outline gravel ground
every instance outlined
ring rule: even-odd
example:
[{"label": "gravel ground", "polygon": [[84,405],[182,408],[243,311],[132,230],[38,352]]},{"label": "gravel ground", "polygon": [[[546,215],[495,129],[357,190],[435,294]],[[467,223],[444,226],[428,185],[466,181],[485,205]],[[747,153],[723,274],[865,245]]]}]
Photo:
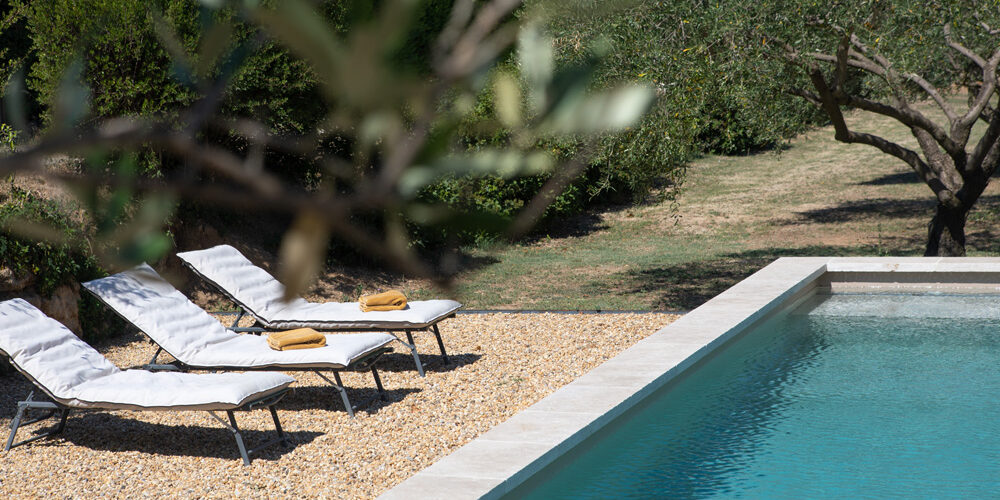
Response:
[{"label": "gravel ground", "polygon": [[[349,419],[332,389],[313,373],[291,373],[297,380],[294,389],[277,407],[283,426],[296,443],[290,450],[275,446],[256,457],[250,467],[243,467],[231,435],[205,412],[83,412],[72,414],[62,436],[37,441],[0,454],[0,498],[183,497],[296,497],[371,498],[390,488],[677,318],[668,314],[524,314],[496,313],[460,315],[441,324],[441,331],[453,363],[443,366],[432,334],[416,333],[417,344],[428,367],[427,378],[418,377],[409,354],[401,345],[378,365],[389,399],[375,402]],[[145,363],[155,349],[138,334],[122,336],[98,349],[121,368]],[[7,430],[17,404],[32,388],[19,374],[0,376],[0,426]],[[250,446],[274,436],[271,421],[266,410],[236,414]],[[362,401],[376,394],[370,372],[344,373],[344,382],[353,401]],[[50,421],[21,428],[19,438],[50,425]]]}]

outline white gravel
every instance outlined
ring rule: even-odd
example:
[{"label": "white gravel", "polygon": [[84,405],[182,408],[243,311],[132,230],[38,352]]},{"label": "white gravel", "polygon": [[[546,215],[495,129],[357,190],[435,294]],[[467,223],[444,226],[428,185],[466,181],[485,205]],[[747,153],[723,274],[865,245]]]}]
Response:
[{"label": "white gravel", "polygon": [[[677,318],[668,314],[523,314],[497,313],[460,315],[440,325],[453,364],[443,366],[432,334],[416,333],[416,340],[428,369],[427,378],[418,377],[409,354],[400,346],[378,364],[390,400],[361,409],[354,420],[347,416],[333,391],[315,374],[296,372],[294,390],[278,406],[281,422],[296,444],[290,449],[274,447],[255,458],[250,467],[243,467],[231,435],[204,412],[92,412],[71,414],[64,434],[22,446],[0,455],[0,498],[186,497],[191,498],[253,497],[258,498],[373,498]],[[121,368],[146,363],[155,348],[137,334],[123,336],[99,349]],[[19,375],[0,376],[0,437],[4,442],[17,404],[33,387]],[[251,444],[274,436],[266,410],[236,414]],[[369,372],[343,374],[352,400],[360,401],[374,395],[374,383]],[[40,423],[20,430],[21,439],[50,424]]]}]

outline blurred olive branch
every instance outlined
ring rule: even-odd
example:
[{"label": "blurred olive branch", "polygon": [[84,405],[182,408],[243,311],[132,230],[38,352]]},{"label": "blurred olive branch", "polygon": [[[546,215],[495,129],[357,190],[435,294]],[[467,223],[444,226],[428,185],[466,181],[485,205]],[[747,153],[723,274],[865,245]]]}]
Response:
[{"label": "blurred olive branch", "polygon": [[[549,172],[550,178],[506,228],[513,238],[527,233],[552,201],[583,169],[597,137],[623,129],[642,117],[655,95],[649,86],[631,85],[591,90],[596,59],[560,66],[555,63],[552,42],[539,21],[545,3],[524,7],[520,0],[455,0],[449,19],[432,47],[430,75],[417,75],[396,66],[391,57],[414,20],[418,1],[387,0],[368,21],[356,23],[345,35],[337,34],[307,0],[203,2],[202,6],[218,14],[206,26],[197,53],[189,53],[157,11],[150,11],[160,43],[170,55],[179,79],[198,89],[201,97],[175,117],[114,116],[97,119],[88,116],[88,90],[80,81],[80,64],[72,65],[63,78],[52,125],[18,150],[0,159],[0,175],[31,174],[60,180],[81,193],[123,192],[157,206],[135,220],[136,230],[119,230],[120,247],[134,250],[118,256],[120,265],[166,251],[161,240],[149,239],[149,230],[162,227],[171,210],[169,200],[187,199],[252,212],[267,211],[295,214],[280,250],[280,276],[290,295],[298,295],[321,267],[330,236],[335,236],[407,274],[448,282],[449,271],[424,260],[411,249],[403,219],[425,223],[487,223],[443,206],[422,204],[417,196],[421,189],[451,175],[514,177]],[[218,109],[239,66],[267,35],[307,62],[318,81],[326,117],[317,129],[301,134],[281,134],[262,122],[243,117],[220,116]],[[85,168],[75,172],[46,168],[46,159],[59,153],[88,159],[148,148],[170,156],[184,166],[179,173],[158,176],[110,175],[102,168]],[[455,124],[470,112],[467,103],[489,87],[495,90],[496,121],[491,126],[508,134],[511,142],[503,149],[468,149],[457,136]],[[264,151],[290,152],[321,166],[324,173],[316,189],[307,190],[268,171]],[[559,166],[548,152],[534,150],[540,139],[561,136],[578,137],[584,153]],[[23,75],[14,75],[4,94],[10,123],[23,125]],[[240,44],[233,41],[233,21],[249,24],[257,33]],[[496,69],[499,61],[513,48],[517,48],[516,75]],[[363,227],[352,218],[361,213],[379,213],[383,222],[379,228]],[[324,147],[334,137],[351,146],[350,155],[334,154]],[[236,150],[210,138],[221,134],[240,138],[246,146]]]}]

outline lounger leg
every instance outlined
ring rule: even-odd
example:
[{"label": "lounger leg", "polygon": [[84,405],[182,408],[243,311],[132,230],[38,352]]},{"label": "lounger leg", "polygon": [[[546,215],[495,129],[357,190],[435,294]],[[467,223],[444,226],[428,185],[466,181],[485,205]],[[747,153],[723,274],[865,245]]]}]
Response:
[{"label": "lounger leg", "polygon": [[233,410],[226,410],[228,422],[220,417],[213,411],[207,412],[210,416],[221,424],[233,434],[240,452],[244,465],[251,465],[250,456],[271,445],[280,443],[286,446],[291,446],[291,441],[282,428],[274,405],[283,397],[287,390],[286,389],[277,394],[273,394],[263,399],[248,403],[239,409],[250,410],[254,408],[263,406],[269,409],[279,438],[266,442],[252,449],[247,448],[241,431],[238,426]]},{"label": "lounger leg", "polygon": [[162,347],[158,346],[156,351],[150,360],[147,364],[148,365],[155,365],[158,357],[159,355],[162,351]]},{"label": "lounger leg", "polygon": [[238,328],[241,320],[244,316],[245,314],[245,310],[241,308],[235,320],[232,324],[230,328]]},{"label": "lounger leg", "polygon": [[386,399],[384,388],[379,375],[375,366],[371,366],[371,371],[375,380],[379,397],[383,401],[387,400]]},{"label": "lounger leg", "polygon": [[354,418],[354,409],[349,400],[346,390],[343,385],[341,378],[338,371],[334,371],[333,373],[336,383],[336,387],[340,394],[344,405],[348,414],[352,418]]},{"label": "lounger leg", "polygon": [[19,404],[17,412],[15,416],[10,425],[11,430],[7,441],[4,450],[5,452],[10,450],[13,446],[14,440],[22,418],[26,408],[25,406]]},{"label": "lounger leg", "polygon": [[436,338],[440,351],[442,355],[443,362],[446,364],[450,364],[450,361],[445,349],[441,335],[438,328],[437,324],[432,325],[433,332]]},{"label": "lounger leg", "polygon": [[347,412],[350,417],[354,419],[354,410],[349,400],[346,390],[343,385],[338,371],[333,371],[335,382],[331,381],[319,371],[315,371],[315,373],[328,383],[333,386],[336,391],[340,394],[342,401]]},{"label": "lounger leg", "polygon": [[158,347],[153,356],[148,363],[142,366],[142,369],[149,371],[182,371],[181,368],[174,364],[163,364],[157,363],[157,358],[163,351],[162,347]]},{"label": "lounger leg", "polygon": [[[417,351],[413,337],[411,331],[408,330],[405,332],[409,343],[404,343],[411,351],[418,373],[421,377],[425,377],[425,373],[422,362]],[[403,342],[400,340],[401,344]]]},{"label": "lounger leg", "polygon": [[51,434],[59,434],[64,430],[68,417],[70,411],[69,408],[64,408],[61,412],[60,421],[56,429]]},{"label": "lounger leg", "polygon": [[242,458],[245,465],[249,466],[251,462],[250,461],[249,454],[247,450],[241,433],[238,427],[233,411],[227,409],[227,413],[230,423],[230,431],[233,432],[234,436]]},{"label": "lounger leg", "polygon": [[275,405],[271,405],[269,408],[279,439],[284,446],[289,447],[291,446],[291,441],[283,431],[276,410]]},{"label": "lounger leg", "polygon": [[[32,401],[33,392],[28,395],[25,401],[18,402],[18,410],[10,425],[11,431],[3,451],[8,451],[12,448],[60,433],[64,430],[70,409],[65,407],[61,407],[52,402]],[[60,420],[55,429],[34,436],[19,442],[15,442],[16,433],[21,425],[28,425],[45,420],[55,415],[57,411],[60,413]],[[42,416],[25,420],[26,414],[30,409],[42,409],[47,411]]]}]

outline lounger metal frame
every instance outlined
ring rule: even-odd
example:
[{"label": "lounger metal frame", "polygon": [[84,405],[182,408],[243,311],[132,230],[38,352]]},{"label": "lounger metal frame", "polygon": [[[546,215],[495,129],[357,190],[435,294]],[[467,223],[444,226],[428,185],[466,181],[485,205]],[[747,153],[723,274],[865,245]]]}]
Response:
[{"label": "lounger metal frame", "polygon": [[[251,465],[250,456],[278,443],[284,446],[291,446],[291,441],[282,429],[275,406],[287,393],[290,389],[286,388],[257,399],[253,400],[233,409],[225,410],[228,417],[228,423],[211,410],[206,411],[211,417],[219,422],[233,434],[244,465]],[[7,452],[12,448],[62,433],[65,428],[70,411],[100,411],[100,408],[76,408],[56,402],[55,398],[29,375],[11,361],[11,365],[54,401],[33,401],[34,391],[30,391],[26,399],[17,403],[18,410],[10,425],[10,432],[3,451]],[[269,408],[278,437],[252,448],[247,448],[242,432],[239,428],[234,413],[236,411],[249,411],[258,408]],[[29,425],[46,420],[58,414],[59,421],[55,428],[20,441],[15,441],[17,432],[21,426]],[[30,417],[28,413],[34,410],[44,410],[40,416]]]},{"label": "lounger metal frame", "polygon": [[[454,312],[446,316],[439,318],[429,325],[419,328],[401,328],[397,329],[391,328],[328,328],[312,326],[316,330],[331,332],[385,332],[390,334],[409,349],[414,359],[416,368],[420,377],[425,377],[425,371],[413,339],[412,332],[427,331],[434,333],[442,356],[442,361],[446,364],[450,364],[437,323],[443,320],[455,317]],[[279,329],[260,326],[238,327],[239,321],[248,314],[255,319],[255,325],[267,325],[262,320],[225,288],[203,274],[194,266],[184,259],[180,259],[183,266],[202,279],[211,284],[239,308],[239,313],[236,320],[230,330],[237,332],[258,333],[277,330]],[[395,334],[400,331],[405,332],[409,342],[405,342]]]},{"label": "lounger metal frame", "polygon": [[[384,386],[374,364],[383,354],[392,352],[392,348],[384,347],[375,350],[356,360],[350,365],[344,369],[308,367],[304,368],[284,366],[264,367],[245,367],[213,366],[209,367],[186,364],[178,360],[171,363],[157,363],[157,359],[162,352],[166,352],[162,346],[157,345],[157,349],[150,361],[141,368],[151,371],[188,371],[195,370],[218,371],[272,371],[295,372],[313,372],[334,388],[339,395],[347,413],[351,418],[355,418],[355,411],[367,405],[377,399],[386,401]],[[339,373],[344,370],[361,371],[366,369],[370,370],[376,383],[377,393],[375,397],[364,400],[356,405],[352,405]],[[334,380],[330,380],[323,372],[332,372]],[[150,342],[155,344],[154,340],[146,335]]]},{"label": "lounger metal frame", "polygon": [[[265,367],[220,366],[203,366],[187,364],[179,360],[177,356],[167,351],[145,332],[140,329],[114,308],[107,304],[103,298],[86,287],[82,287],[127,323],[137,328],[152,343],[158,347],[150,361],[141,368],[151,371],[161,370],[180,371],[201,370],[210,371],[310,371],[315,373],[332,386],[340,396],[346,411],[351,418],[355,418],[355,410],[372,402],[375,398],[369,398],[357,405],[351,404],[345,388],[342,383],[339,372],[343,370],[359,370],[370,369],[376,382],[378,399],[385,401],[385,392],[380,378],[374,364],[384,353],[392,352],[392,348],[386,347],[381,347],[372,351],[361,357],[342,369],[330,368],[302,368],[281,365]],[[166,352],[177,360],[173,363],[164,364],[156,363],[157,359],[162,352]],[[320,372],[327,371],[333,372],[335,383],[331,381]],[[235,333],[240,333],[243,331],[226,328]]]},{"label": "lounger metal frame", "polygon": [[[444,364],[450,364],[450,360],[447,354],[437,323],[443,320],[457,316],[453,313],[438,319],[432,324],[421,328],[397,329],[373,328],[346,328],[326,329],[317,325],[312,327],[317,330],[328,332],[340,332],[344,333],[355,332],[385,332],[394,336],[398,341],[409,349],[414,360],[419,375],[425,378],[425,370],[414,342],[413,333],[424,331],[434,333]],[[222,288],[217,286],[219,290],[234,302],[239,308],[239,313],[229,330],[240,333],[262,333],[278,330],[261,326],[239,327],[239,323],[245,315],[254,319],[256,325],[263,325],[260,319],[251,313],[238,301]],[[404,341],[397,336],[397,332],[404,332],[408,341]],[[192,269],[190,265],[187,266]]]}]

